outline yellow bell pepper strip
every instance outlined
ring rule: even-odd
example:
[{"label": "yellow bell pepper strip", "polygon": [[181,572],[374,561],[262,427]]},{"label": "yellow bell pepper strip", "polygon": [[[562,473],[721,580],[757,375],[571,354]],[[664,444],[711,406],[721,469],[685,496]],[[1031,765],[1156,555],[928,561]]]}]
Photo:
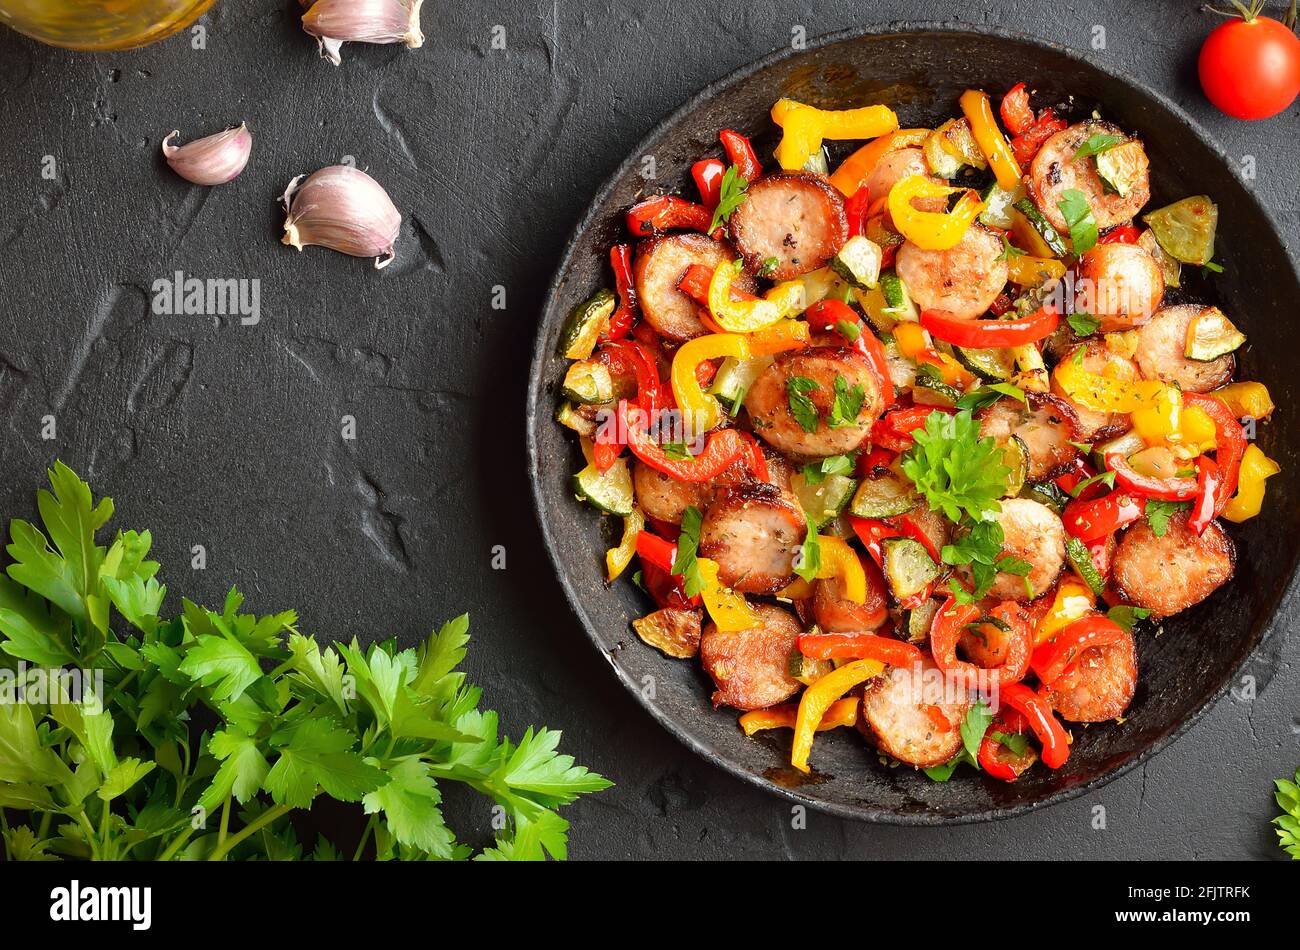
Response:
[{"label": "yellow bell pepper strip", "polygon": [[884,670],[884,664],[869,658],[850,662],[826,675],[804,691],[800,699],[796,721],[791,757],[792,766],[807,774],[810,770],[808,762],[816,730],[831,706],[852,688],[876,676]]},{"label": "yellow bell pepper strip", "polygon": [[735,300],[732,296],[732,283],[743,271],[743,260],[737,260],[718,265],[711,279],[708,292],[709,308],[715,320],[724,330],[734,333],[749,333],[772,324],[782,316],[781,310],[776,303],[765,299]]},{"label": "yellow bell pepper strip", "polygon": [[894,339],[900,355],[919,363],[925,363],[937,368],[944,383],[959,389],[966,390],[975,384],[975,377],[951,356],[937,351],[932,347],[925,331],[917,322],[903,321],[896,324],[893,330]]},{"label": "yellow bell pepper strip", "polygon": [[[888,208],[895,227],[902,236],[923,250],[947,250],[959,243],[985,206],[975,191],[941,184],[921,175],[913,175],[902,179],[894,185],[888,196]],[[923,198],[946,198],[953,193],[965,192],[950,212],[937,212],[923,211],[913,206],[913,200]]]},{"label": "yellow bell pepper strip", "polygon": [[782,318],[787,318],[795,316],[803,312],[807,307],[807,289],[803,280],[796,279],[777,284],[764,294],[764,299],[776,305]]},{"label": "yellow bell pepper strip", "polygon": [[[794,704],[783,704],[777,706],[745,713],[739,719],[739,724],[747,737],[764,730],[787,728],[793,729],[796,724],[798,707]],[[856,696],[835,701],[828,709],[815,730],[819,732],[841,727],[852,727],[857,723],[859,700]]]},{"label": "yellow bell pepper strip", "polygon": [[1102,412],[1131,413],[1150,407],[1167,387],[1156,380],[1128,382],[1089,372],[1069,358],[1058,363],[1053,375],[1067,398],[1087,408]]},{"label": "yellow bell pepper strip", "polygon": [[1207,395],[1225,403],[1238,419],[1246,418],[1267,419],[1276,408],[1267,388],[1263,383],[1252,381],[1244,381],[1232,383]]},{"label": "yellow bell pepper strip", "polygon": [[988,160],[1000,187],[1008,191],[1014,191],[1021,181],[1022,172],[1007,140],[997,124],[988,95],[979,90],[967,90],[960,98],[959,102],[963,112],[970,124],[972,133],[981,151]]},{"label": "yellow bell pepper strip", "polygon": [[1009,257],[1007,263],[1009,280],[1021,287],[1039,286],[1051,280],[1060,280],[1065,276],[1066,268],[1064,262],[1058,259],[1037,257],[1029,255],[1017,257]]},{"label": "yellow bell pepper strip", "polygon": [[796,170],[803,167],[809,157],[819,149],[824,139],[839,140],[876,138],[899,128],[897,116],[888,106],[875,105],[849,110],[824,110],[783,98],[774,105],[771,111],[772,120],[784,130],[783,138],[776,151],[776,156],[783,170]]},{"label": "yellow bell pepper strip", "polygon": [[1162,386],[1153,399],[1146,404],[1132,411],[1131,419],[1133,428],[1148,445],[1158,445],[1176,441],[1182,409],[1182,392],[1174,387]]},{"label": "yellow bell pepper strip", "polygon": [[637,538],[645,526],[644,516],[638,507],[633,507],[631,514],[625,517],[622,537],[618,546],[608,549],[606,555],[607,581],[612,584],[627,568],[636,552]]},{"label": "yellow bell pepper strip", "polygon": [[864,604],[866,595],[866,575],[856,552],[841,538],[831,535],[819,535],[818,540],[821,556],[820,567],[816,576],[820,579],[839,578],[842,597],[855,604]]},{"label": "yellow bell pepper strip", "polygon": [[1065,578],[1059,585],[1051,606],[1039,621],[1035,631],[1035,643],[1041,644],[1051,639],[1063,628],[1093,611],[1095,604],[1094,596],[1086,584],[1072,578]]},{"label": "yellow bell pepper strip", "polygon": [[811,583],[803,578],[799,577],[786,587],[779,591],[775,596],[779,598],[790,600],[803,600],[813,596],[813,589]]},{"label": "yellow bell pepper strip", "polygon": [[1221,516],[1238,524],[1260,514],[1265,494],[1265,480],[1281,471],[1279,464],[1268,457],[1255,445],[1251,444],[1246,448],[1242,458],[1236,493],[1223,509]]},{"label": "yellow bell pepper strip", "polygon": [[811,338],[810,326],[805,322],[783,318],[776,323],[747,335],[746,339],[749,345],[751,354],[755,356],[773,355],[788,350],[805,348],[810,344]]},{"label": "yellow bell pepper strip", "polygon": [[706,558],[696,558],[702,583],[701,595],[710,617],[720,631],[748,630],[759,625],[760,619],[748,604],[744,596],[722,585],[718,579],[719,567],[716,562]]},{"label": "yellow bell pepper strip", "polygon": [[671,369],[671,383],[674,396],[685,426],[690,433],[702,433],[714,428],[722,421],[724,411],[715,398],[703,390],[695,371],[701,363],[711,359],[726,357],[748,359],[752,355],[749,344],[744,336],[736,334],[710,334],[693,339],[679,347],[674,357]]},{"label": "yellow bell pepper strip", "polygon": [[845,159],[830,177],[831,184],[846,197],[852,197],[867,181],[883,156],[898,149],[921,145],[930,133],[930,129],[900,129],[882,136],[862,147]]}]

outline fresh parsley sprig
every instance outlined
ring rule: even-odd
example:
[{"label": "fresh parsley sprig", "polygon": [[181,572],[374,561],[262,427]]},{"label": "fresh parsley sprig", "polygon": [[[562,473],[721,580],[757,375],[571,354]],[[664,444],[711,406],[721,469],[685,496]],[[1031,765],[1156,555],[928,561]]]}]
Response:
[{"label": "fresh parsley sprig", "polygon": [[[295,612],[258,616],[242,612],[243,596],[233,588],[218,612],[183,599],[180,612],[164,611],[167,589],[158,581],[149,532],[118,531],[107,546],[96,540],[114,513],[111,500],[94,501],[90,487],[60,462],[49,473],[52,490],[38,494],[42,525],[12,521],[7,576],[0,576],[0,667],[28,664],[85,671],[103,678],[102,692],[59,703],[0,702],[0,841],[5,859],[180,860],[338,860],[342,852],[323,835],[310,847],[300,842],[289,817],[326,798],[353,805],[370,820],[351,856],[384,859],[534,859],[566,857],[568,826],[557,809],[611,784],[558,751],[560,732],[530,728],[515,742],[500,733],[497,713],[480,708],[481,692],[458,670],[468,645],[468,616],[453,619],[417,648],[400,649],[394,642],[322,644],[300,632]],[[442,787],[456,782],[493,800],[504,820],[493,844],[479,853],[457,840],[442,811]]]},{"label": "fresh parsley sprig", "polygon": [[940,411],[931,412],[924,427],[913,432],[914,446],[903,455],[901,468],[932,508],[941,512],[953,522],[960,522],[964,514],[975,522],[988,521],[1001,510],[998,500],[1006,490],[1010,469],[1004,462],[1002,450],[993,438],[980,436],[978,423],[969,409],[951,415]]},{"label": "fresh parsley sprig", "polygon": [[1295,860],[1300,860],[1300,769],[1297,769],[1294,782],[1284,779],[1275,781],[1276,792],[1275,799],[1283,814],[1274,819],[1280,847]]},{"label": "fresh parsley sprig", "polygon": [[737,166],[733,164],[727,168],[720,183],[719,202],[714,212],[710,227],[710,232],[716,230],[729,220],[731,215],[748,197],[748,181],[741,175]]},{"label": "fresh parsley sprig", "polygon": [[1092,249],[1097,244],[1099,237],[1099,229],[1086,195],[1078,189],[1066,189],[1057,205],[1068,227],[1071,239],[1073,252],[1076,256],[1081,255]]}]

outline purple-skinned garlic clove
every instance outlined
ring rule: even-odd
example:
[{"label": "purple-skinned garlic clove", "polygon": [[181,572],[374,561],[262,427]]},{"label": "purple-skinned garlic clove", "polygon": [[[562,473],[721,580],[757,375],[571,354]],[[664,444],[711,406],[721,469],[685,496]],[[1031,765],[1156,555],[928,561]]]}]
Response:
[{"label": "purple-skinned garlic clove", "polygon": [[252,137],[246,122],[221,132],[180,146],[173,145],[171,140],[180,135],[179,129],[173,131],[162,140],[162,152],[169,166],[181,177],[195,184],[213,186],[227,183],[240,175],[247,165],[251,153]]},{"label": "purple-skinned garlic clove", "polygon": [[324,168],[308,176],[298,176],[291,182],[282,198],[287,214],[282,242],[300,250],[307,245],[323,246],[352,256],[376,258],[375,268],[385,268],[395,257],[394,246],[400,230],[402,218],[383,187],[366,173],[349,166],[336,165]]},{"label": "purple-skinned garlic clove", "polygon": [[345,42],[359,42],[377,44],[403,43],[411,49],[420,47],[424,40],[419,21],[422,0],[315,0],[301,19],[304,30],[317,38],[321,56],[337,66],[341,61],[341,45]]}]

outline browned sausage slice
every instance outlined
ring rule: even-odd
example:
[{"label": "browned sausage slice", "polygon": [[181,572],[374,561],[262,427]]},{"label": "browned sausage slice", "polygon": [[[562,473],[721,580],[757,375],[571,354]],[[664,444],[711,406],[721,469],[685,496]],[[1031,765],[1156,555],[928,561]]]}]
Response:
[{"label": "browned sausage slice", "polygon": [[[781,353],[754,383],[745,398],[745,405],[757,434],[780,452],[804,458],[826,457],[854,451],[869,437],[873,423],[884,409],[884,398],[875,374],[866,357],[852,349],[823,347]],[[790,387],[792,379],[797,387],[805,387],[804,395],[811,401],[818,417],[817,427],[812,433],[805,430],[790,408]],[[841,388],[850,393],[858,386],[862,387],[863,400],[854,420],[830,419],[836,396],[837,380],[842,380]]]},{"label": "browned sausage slice", "polygon": [[[699,305],[676,288],[688,267],[698,264],[712,271],[722,264],[734,260],[737,255],[729,245],[697,233],[680,233],[655,237],[644,241],[638,246],[634,262],[634,279],[641,310],[648,323],[659,333],[670,340],[681,342],[706,333],[706,329],[698,317]],[[752,291],[756,286],[747,275],[736,282],[737,287]]]},{"label": "browned sausage slice", "polygon": [[[969,701],[964,698],[951,702],[940,701],[954,698],[942,690],[943,679],[934,663],[927,658],[923,666],[891,667],[867,683],[863,693],[861,720],[869,731],[869,736],[883,752],[902,762],[921,768],[937,766],[951,759],[962,746],[960,726],[969,708]],[[936,714],[926,706],[933,706],[949,725],[946,730],[939,727]]]},{"label": "browned sausage slice", "polygon": [[[1044,504],[1028,499],[1013,498],[1000,501],[1001,511],[996,516],[1004,535],[1003,554],[1026,562],[1032,567],[1027,578],[1004,572],[997,574],[988,596],[997,600],[1029,601],[1047,591],[1056,581],[1065,565],[1066,551],[1066,533],[1060,517]],[[1029,581],[1030,591],[1026,590],[1025,579]]]},{"label": "browned sausage slice", "polygon": [[798,691],[801,684],[789,675],[789,662],[802,628],[796,617],[780,607],[757,604],[750,606],[761,618],[760,626],[738,631],[721,631],[712,622],[703,631],[699,652],[704,668],[717,686],[711,700],[715,707],[725,705],[744,710],[762,709],[785,701]]},{"label": "browned sausage slice", "polygon": [[1130,220],[1147,204],[1150,194],[1146,157],[1143,151],[1140,156],[1138,181],[1125,198],[1107,189],[1098,173],[1093,158],[1075,159],[1076,153],[1093,134],[1122,135],[1121,131],[1111,124],[1096,120],[1090,120],[1071,126],[1046,140],[1032,163],[1028,175],[1032,193],[1039,209],[1054,227],[1063,234],[1068,234],[1068,227],[1058,205],[1065,192],[1072,189],[1081,191],[1087,199],[1099,229],[1105,229]]},{"label": "browned sausage slice", "polygon": [[1052,684],[1047,696],[1048,701],[1064,719],[1075,722],[1103,722],[1121,715],[1133,698],[1137,680],[1137,661],[1135,643],[1130,633],[1119,642],[1085,650],[1068,670]]},{"label": "browned sausage slice", "polygon": [[1145,323],[1160,306],[1165,288],[1163,270],[1153,256],[1138,245],[1114,243],[1097,245],[1080,258],[1078,278],[1075,283],[1075,312],[1091,313],[1100,319],[1100,329],[1108,332],[1128,329]]},{"label": "browned sausage slice", "polygon": [[[775,280],[787,280],[820,268],[839,251],[848,238],[848,224],[842,196],[824,177],[809,172],[784,172],[763,177],[749,185],[747,198],[732,214],[729,221],[730,234],[750,273],[761,273]],[[777,262],[774,270],[766,266],[773,258]]]},{"label": "browned sausage slice", "polygon": [[707,483],[679,481],[638,460],[633,467],[633,484],[636,499],[645,515],[667,523],[679,524],[686,509],[693,506],[703,510],[712,497],[712,491]]},{"label": "browned sausage slice", "polygon": [[863,604],[857,604],[842,597],[842,584],[839,577],[815,581],[812,605],[813,617],[822,630],[829,633],[869,631],[879,628],[889,616],[885,582],[879,567],[870,558],[860,558],[867,580],[867,592]]},{"label": "browned sausage slice", "polygon": [[1004,398],[980,411],[981,435],[992,437],[1002,445],[1014,434],[1025,443],[1029,454],[1027,480],[1038,481],[1063,473],[1078,455],[1080,450],[1070,442],[1078,441],[1076,416],[1069,404],[1055,395],[1027,392],[1028,406],[1015,398]]},{"label": "browned sausage slice", "polygon": [[1211,391],[1227,383],[1231,378],[1235,369],[1235,355],[1229,353],[1207,362],[1192,360],[1184,356],[1188,328],[1193,318],[1205,310],[1199,305],[1179,305],[1162,309],[1139,331],[1136,355],[1137,364],[1145,378],[1175,383],[1185,391],[1202,393]]},{"label": "browned sausage slice", "polygon": [[793,562],[806,534],[806,522],[798,504],[790,495],[771,485],[758,483],[722,491],[704,514],[698,554],[719,564],[719,578],[724,585],[745,593],[762,594],[774,593],[786,587],[794,578]]},{"label": "browned sausage slice", "polygon": [[1235,568],[1235,546],[1218,522],[1212,522],[1199,538],[1189,526],[1187,512],[1179,512],[1169,520],[1165,534],[1158,538],[1146,520],[1138,522],[1123,535],[1114,554],[1112,580],[1116,592],[1122,600],[1151,611],[1156,619],[1173,615],[1202,601],[1231,578]]},{"label": "browned sausage slice", "polygon": [[923,310],[944,310],[959,318],[974,319],[984,314],[1002,291],[1008,280],[1008,267],[999,237],[981,227],[971,227],[954,247],[947,250],[924,250],[907,241],[899,248],[896,259],[896,270],[916,304]]},{"label": "browned sausage slice", "polygon": [[[1088,372],[1127,382],[1139,380],[1139,369],[1133,361],[1109,349],[1103,341],[1091,338],[1063,355],[1059,364],[1078,358],[1081,348],[1081,368]],[[1052,392],[1066,402],[1074,412],[1077,420],[1075,441],[1092,443],[1099,440],[1113,438],[1131,429],[1130,415],[1126,413],[1107,413],[1086,408],[1068,399],[1056,378],[1054,369],[1052,380]]]}]

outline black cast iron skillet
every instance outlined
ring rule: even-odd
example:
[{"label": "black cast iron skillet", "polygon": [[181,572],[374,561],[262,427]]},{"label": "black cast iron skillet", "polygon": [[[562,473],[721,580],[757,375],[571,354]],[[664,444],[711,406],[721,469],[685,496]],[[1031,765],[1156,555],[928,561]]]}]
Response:
[{"label": "black cast iron skillet", "polygon": [[[953,25],[907,24],[868,28],[823,38],[802,52],[780,51],[707,88],[655,129],[600,190],[569,244],[546,302],[531,373],[528,407],[530,475],[543,534],[563,589],[591,639],[645,708],[688,747],[747,781],[840,816],[903,824],[960,823],[1008,816],[1077,796],[1114,778],[1158,752],[1191,725],[1223,692],[1258,643],[1291,580],[1300,547],[1300,507],[1296,503],[1300,415],[1290,410],[1296,392],[1294,306],[1300,295],[1295,272],[1267,214],[1218,150],[1172,102],[1059,46],[1012,34]],[[1105,117],[1143,137],[1151,160],[1153,208],[1196,192],[1211,195],[1221,208],[1219,258],[1226,271],[1196,293],[1211,293],[1250,337],[1238,377],[1265,380],[1282,411],[1259,432],[1259,443],[1284,469],[1269,482],[1265,516],[1229,529],[1240,550],[1235,578],[1208,601],[1166,622],[1162,633],[1139,636],[1140,683],[1124,722],[1075,728],[1072,756],[1060,771],[1037,766],[1014,785],[991,780],[963,768],[945,785],[907,768],[885,768],[858,734],[845,729],[818,737],[813,756],[814,774],[806,779],[788,767],[789,730],[744,738],[733,711],[710,708],[711,685],[696,661],[671,660],[637,640],[628,623],[652,608],[630,583],[605,586],[601,559],[616,526],[574,500],[569,482],[581,459],[571,433],[552,422],[566,361],[555,355],[558,332],[570,307],[611,281],[606,265],[609,245],[624,238],[622,212],[646,192],[677,188],[687,195],[690,163],[717,152],[717,131],[729,127],[754,135],[762,156],[774,145],[769,108],[782,95],[831,109],[885,102],[896,110],[904,127],[932,126],[957,113],[960,92],[977,87],[998,95],[1017,79],[1037,90],[1035,103],[1069,102],[1077,118],[1098,106]],[[639,173],[643,156],[655,155],[659,177],[649,188]]]}]

